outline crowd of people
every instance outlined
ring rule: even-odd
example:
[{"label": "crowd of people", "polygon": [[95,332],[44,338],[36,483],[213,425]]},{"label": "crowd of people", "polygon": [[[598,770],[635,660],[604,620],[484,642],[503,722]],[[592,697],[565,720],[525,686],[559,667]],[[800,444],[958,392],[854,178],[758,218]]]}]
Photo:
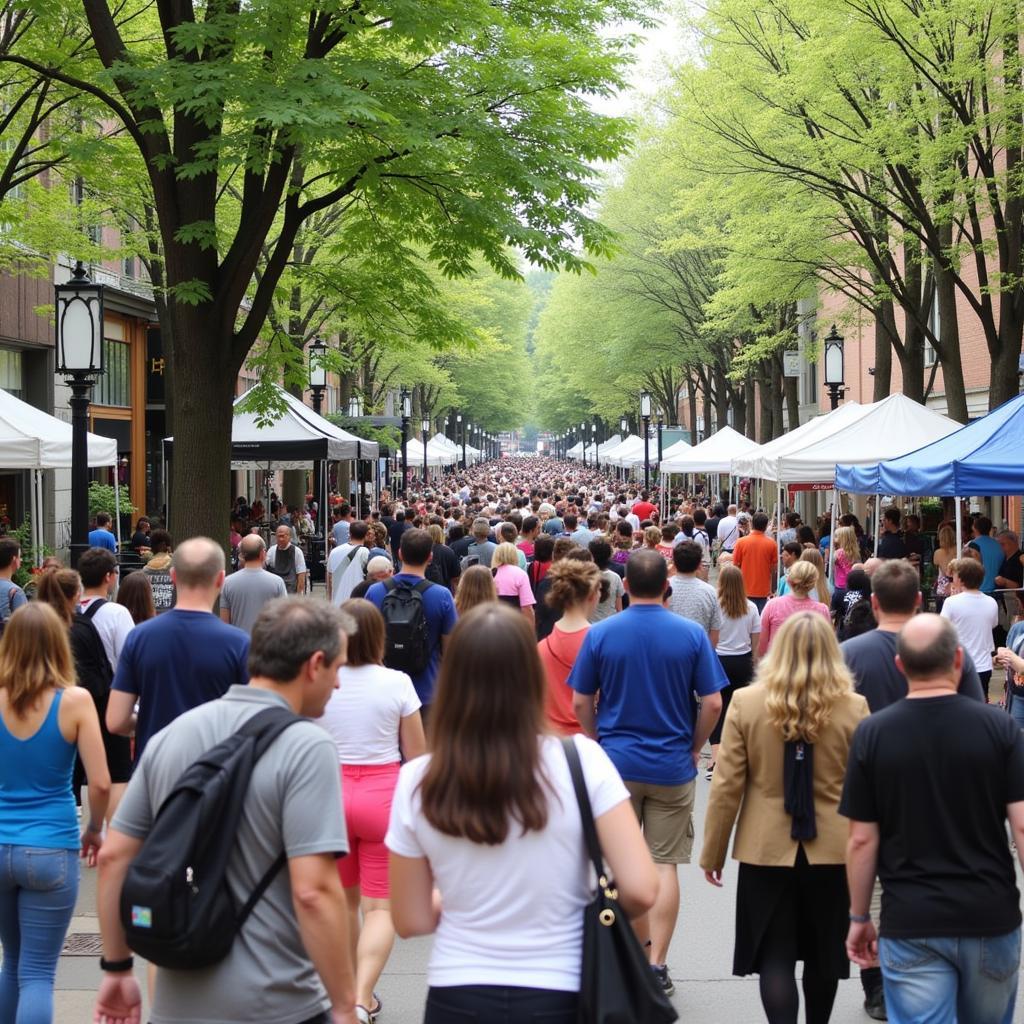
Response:
[{"label": "crowd of people", "polygon": [[[11,579],[21,563],[16,541],[0,538],[0,1024],[52,1021],[55,968],[78,896],[79,854],[98,869],[98,915],[104,944],[95,1019],[102,1024],[141,1021],[142,994],[134,976],[133,936],[161,937],[165,904],[184,916],[208,896],[211,837],[198,835],[186,878],[153,876],[171,854],[156,844],[191,766],[221,756],[243,735],[254,744],[217,778],[236,778],[237,829],[219,841],[222,885],[238,913],[237,932],[217,961],[194,968],[154,955],[148,978],[151,1022],[276,1020],[286,1024],[368,1024],[384,1013],[383,973],[397,936],[434,935],[424,1021],[571,1022],[579,1015],[584,909],[594,896],[567,750],[579,758],[603,858],[658,990],[675,993],[667,960],[680,913],[679,865],[692,861],[698,785],[710,783],[698,862],[711,886],[728,885],[727,854],[737,861],[733,974],[756,975],[769,1024],[796,1024],[802,999],[808,1024],[828,1022],[839,984],[858,965],[867,1015],[877,1020],[1010,1024],[1017,994],[1021,916],[1012,851],[1024,849],[1024,579],[1017,536],[975,516],[968,539],[943,523],[932,547],[915,517],[887,508],[877,544],[848,513],[834,530],[703,496],[651,492],[557,460],[505,457],[383,499],[378,508],[333,504],[324,596],[307,596],[308,573],[293,520],[271,522],[273,544],[251,530],[232,531],[230,562],[220,542],[194,537],[176,545],[142,522],[131,545],[157,554],[171,593],[157,608],[150,573],[124,575],[107,543],[93,544],[73,570],[51,563],[37,579],[31,601]],[[267,743],[255,723],[288,713]]]}]

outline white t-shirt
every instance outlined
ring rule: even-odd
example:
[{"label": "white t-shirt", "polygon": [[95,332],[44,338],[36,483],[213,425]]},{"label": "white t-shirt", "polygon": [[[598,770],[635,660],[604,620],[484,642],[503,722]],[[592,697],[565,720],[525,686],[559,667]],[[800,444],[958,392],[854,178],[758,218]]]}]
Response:
[{"label": "white t-shirt", "polygon": [[[418,787],[429,762],[429,754],[411,761],[402,768],[394,796],[386,845],[397,855],[412,858],[427,857],[443,906],[426,978],[430,986],[496,985],[579,991],[583,909],[593,898],[594,882],[585,851],[580,817],[566,759],[559,738],[547,736],[540,738],[542,768],[554,792],[548,804],[549,818],[544,831],[525,833],[514,823],[505,842],[496,848],[439,833],[423,817]],[[575,736],[594,816],[599,817],[629,798],[628,792],[606,753],[591,739]]]},{"label": "white t-shirt", "polygon": [[378,765],[394,764],[400,761],[399,730],[401,720],[419,710],[421,704],[408,674],[377,665],[366,665],[357,667],[344,667],[338,672],[339,688],[334,690],[321,718],[317,721],[333,738],[338,750],[339,764]]},{"label": "white t-shirt", "polygon": [[993,628],[998,624],[999,615],[998,604],[993,598],[978,591],[969,591],[946,598],[940,615],[951,620],[956,628],[962,646],[971,655],[978,672],[992,671]]},{"label": "white t-shirt", "polygon": [[327,572],[331,574],[332,584],[332,605],[339,606],[350,597],[352,591],[365,577],[365,572],[369,557],[369,549],[361,542],[357,544],[346,543],[335,547],[328,557]]},{"label": "white t-shirt", "polygon": [[717,538],[721,545],[723,550],[731,551],[739,538],[739,525],[738,518],[733,516],[726,516],[719,521],[717,532]]},{"label": "white t-shirt", "polygon": [[748,600],[746,613],[738,618],[729,618],[723,611],[716,654],[723,656],[739,655],[750,653],[752,649],[751,635],[757,636],[761,630],[761,621],[759,612],[753,602]]},{"label": "white t-shirt", "polygon": [[[128,635],[136,624],[127,608],[108,599],[105,604],[96,611],[92,621],[99,635],[111,666],[112,670],[116,672],[118,660]],[[79,608],[82,613],[98,598],[86,597],[80,603]]]}]

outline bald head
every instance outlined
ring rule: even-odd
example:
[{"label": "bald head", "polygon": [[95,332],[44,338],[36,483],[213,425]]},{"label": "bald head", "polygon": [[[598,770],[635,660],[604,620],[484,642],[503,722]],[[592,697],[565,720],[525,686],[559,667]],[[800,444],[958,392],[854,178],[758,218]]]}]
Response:
[{"label": "bald head", "polygon": [[915,616],[908,621],[899,634],[897,645],[897,664],[907,677],[910,685],[926,683],[930,686],[947,682],[951,689],[957,688],[962,662],[962,653],[955,628],[949,620],[934,614],[928,613]]},{"label": "bald head", "polygon": [[187,589],[214,588],[219,586],[225,569],[225,558],[223,549],[211,539],[204,537],[195,537],[182,542],[175,551],[172,558],[172,573],[177,587]]},{"label": "bald head", "polygon": [[870,557],[864,562],[863,567],[864,571],[869,577],[873,577],[875,572],[884,564],[884,560],[876,557]]},{"label": "bald head", "polygon": [[242,538],[238,546],[239,556],[241,561],[246,564],[258,562],[266,549],[266,545],[261,536],[257,534],[251,534]]}]

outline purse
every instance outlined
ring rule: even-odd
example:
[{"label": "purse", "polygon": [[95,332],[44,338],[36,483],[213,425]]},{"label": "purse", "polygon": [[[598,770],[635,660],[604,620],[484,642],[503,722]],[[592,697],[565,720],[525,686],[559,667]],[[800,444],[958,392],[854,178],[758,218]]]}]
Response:
[{"label": "purse", "polygon": [[572,738],[562,738],[562,745],[569,768],[580,813],[586,850],[595,870],[598,884],[594,898],[584,911],[583,953],[578,1015],[578,1024],[670,1024],[679,1018],[656,978],[626,914],[618,903],[618,894],[605,868],[577,748]]}]

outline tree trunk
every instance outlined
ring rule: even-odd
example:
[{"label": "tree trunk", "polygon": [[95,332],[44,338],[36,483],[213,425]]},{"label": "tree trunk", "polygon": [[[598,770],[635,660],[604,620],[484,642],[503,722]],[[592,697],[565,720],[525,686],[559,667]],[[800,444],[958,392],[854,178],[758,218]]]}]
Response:
[{"label": "tree trunk", "polygon": [[967,403],[960,347],[956,286],[952,273],[940,265],[941,261],[935,260],[936,300],[938,304],[941,350],[939,354],[943,373],[943,383],[948,417],[965,424],[968,419]]},{"label": "tree trunk", "polygon": [[169,513],[175,542],[198,535],[207,536],[226,547],[232,496],[230,490],[231,441],[234,395],[238,368],[230,364],[228,349],[219,335],[216,317],[210,316],[207,309],[171,304],[168,309],[175,346],[175,428]]},{"label": "tree trunk", "polygon": [[758,435],[757,431],[756,397],[755,379],[751,376],[744,379],[743,386],[744,397],[743,401],[744,411],[744,435],[752,440],[757,440]]},{"label": "tree trunk", "polygon": [[991,363],[989,406],[990,411],[1018,394],[1020,387],[1019,373],[1022,332],[1022,320],[1019,312],[1016,294],[1018,288],[1013,288],[999,296],[999,338],[1000,346]]},{"label": "tree trunk", "polygon": [[772,402],[772,427],[773,431],[772,438],[780,436],[785,432],[783,418],[784,401],[782,381],[782,375],[781,356],[773,356],[767,362],[766,370],[769,382],[769,391]]},{"label": "tree trunk", "polygon": [[699,441],[697,413],[697,405],[696,384],[694,379],[691,376],[688,380],[688,405],[690,421],[691,445],[696,445]]},{"label": "tree trunk", "polygon": [[897,336],[895,314],[892,300],[887,299],[878,303],[875,308],[874,336],[874,361],[873,402],[879,402],[891,393],[892,381],[892,356],[893,346],[892,339]]},{"label": "tree trunk", "polygon": [[762,445],[775,438],[773,418],[774,407],[772,395],[771,378],[766,364],[762,363],[759,371],[758,382],[758,388],[760,419],[759,441]]},{"label": "tree trunk", "polygon": [[783,380],[788,421],[788,430],[792,430],[800,424],[799,406],[799,377],[785,377]]},{"label": "tree trunk", "polygon": [[728,422],[729,400],[729,390],[724,370],[720,366],[716,366],[714,371],[716,413],[716,430],[721,430]]}]

